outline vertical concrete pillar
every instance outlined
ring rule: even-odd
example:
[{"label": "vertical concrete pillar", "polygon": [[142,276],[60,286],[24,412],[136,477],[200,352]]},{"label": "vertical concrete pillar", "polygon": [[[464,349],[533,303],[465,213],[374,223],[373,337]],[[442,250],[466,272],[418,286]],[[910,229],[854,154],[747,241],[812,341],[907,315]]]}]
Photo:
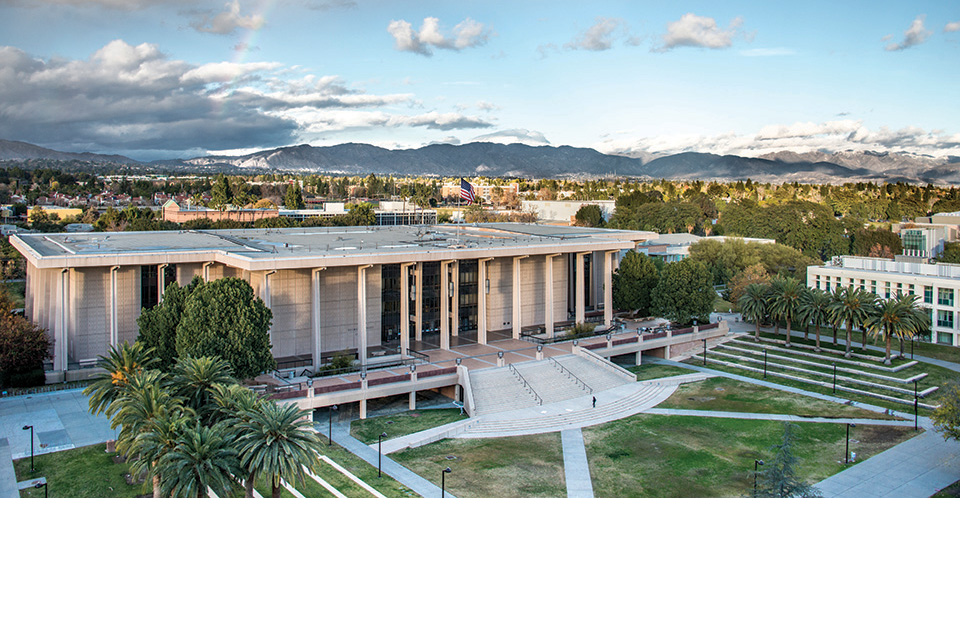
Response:
[{"label": "vertical concrete pillar", "polygon": [[450,291],[449,293],[450,285],[449,269],[450,261],[440,261],[440,349],[446,350],[450,350]]},{"label": "vertical concrete pillar", "polygon": [[367,415],[367,400],[364,398],[359,401],[359,419],[366,419]]},{"label": "vertical concrete pillar", "polygon": [[421,342],[423,338],[422,305],[423,299],[423,263],[417,263],[416,267],[415,276],[415,325],[416,341]]},{"label": "vertical concrete pillar", "polygon": [[109,342],[111,346],[117,346],[118,342],[118,276],[119,266],[114,266],[110,268],[110,298],[109,321]]},{"label": "vertical concrete pillar", "polygon": [[57,290],[56,294],[57,306],[54,327],[54,370],[66,372],[68,368],[68,358],[70,290],[70,270],[65,268],[61,270],[56,286]]},{"label": "vertical concrete pillar", "polygon": [[158,299],[157,297],[158,303],[162,301],[165,293],[165,269],[170,265],[166,264],[167,263],[158,265],[157,283]]},{"label": "vertical concrete pillar", "polygon": [[575,310],[575,321],[578,323],[584,323],[585,319],[584,260],[585,253],[577,253],[575,260]]},{"label": "vertical concrete pillar", "polygon": [[639,349],[636,353],[636,363],[635,361],[636,366],[640,366],[642,362],[642,353]]},{"label": "vertical concrete pillar", "polygon": [[203,265],[203,282],[210,282],[210,268],[215,262],[204,262]]},{"label": "vertical concrete pillar", "polygon": [[486,264],[494,258],[479,258],[478,264],[478,344],[487,344],[487,332],[488,328],[487,317],[487,303],[489,274],[488,273],[488,264]]},{"label": "vertical concrete pillar", "polygon": [[[358,334],[358,359],[362,367],[367,364],[367,303],[366,270],[373,265],[358,266],[357,273],[357,288],[358,322],[357,328]],[[361,409],[365,414],[365,401],[361,401]]]},{"label": "vertical concrete pillar", "polygon": [[521,271],[521,260],[528,256],[515,256],[513,259],[513,264],[512,303],[512,336],[514,340],[519,340],[522,324],[522,320]]},{"label": "vertical concrete pillar", "polygon": [[[272,270],[264,273],[263,279],[263,283],[260,296],[266,307],[272,311],[272,305],[271,278],[276,274],[276,270]],[[274,343],[273,336],[273,330],[275,323],[272,321],[268,332],[271,346],[272,347]]]},{"label": "vertical concrete pillar", "polygon": [[459,332],[459,261],[453,261],[451,267],[451,277],[453,285],[453,294],[451,300],[451,336],[458,336]]},{"label": "vertical concrete pillar", "polygon": [[321,328],[321,273],[325,267],[311,269],[311,311],[312,343],[312,356],[314,373],[318,372],[321,366],[322,351]]},{"label": "vertical concrete pillar", "polygon": [[416,409],[416,391],[410,391],[408,395],[408,409],[412,411]]},{"label": "vertical concrete pillar", "polygon": [[554,316],[554,279],[553,274],[554,258],[561,254],[548,254],[545,258],[544,311],[544,316],[545,334],[547,338],[553,337],[555,321]]},{"label": "vertical concrete pillar", "polygon": [[612,279],[612,252],[606,251],[603,255],[603,280],[604,302],[604,325],[609,328],[612,324],[613,320],[613,302]]},{"label": "vertical concrete pillar", "polygon": [[400,267],[401,308],[400,313],[401,320],[400,333],[400,341],[401,355],[406,356],[410,348],[410,298],[409,275],[409,267],[415,263],[402,263]]}]

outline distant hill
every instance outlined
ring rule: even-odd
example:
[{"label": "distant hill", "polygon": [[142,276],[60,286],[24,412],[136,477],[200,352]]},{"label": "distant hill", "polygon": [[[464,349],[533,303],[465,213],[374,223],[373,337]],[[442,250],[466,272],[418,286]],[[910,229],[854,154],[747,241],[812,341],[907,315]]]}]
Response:
[{"label": "distant hill", "polygon": [[478,142],[461,145],[435,144],[416,149],[390,150],[367,144],[351,143],[325,147],[302,145],[262,151],[241,156],[212,156],[142,163],[120,155],[60,152],[26,143],[0,140],[0,164],[71,166],[114,167],[154,172],[167,171],[198,173],[259,173],[302,172],[353,175],[372,174],[439,176],[507,176],[531,178],[578,178],[619,177],[716,181],[752,180],[766,182],[834,183],[856,181],[960,184],[960,157],[935,158],[910,154],[847,152],[781,152],[755,157],[690,152],[654,157],[642,153],[639,157],[605,154],[589,148],[540,146]]}]

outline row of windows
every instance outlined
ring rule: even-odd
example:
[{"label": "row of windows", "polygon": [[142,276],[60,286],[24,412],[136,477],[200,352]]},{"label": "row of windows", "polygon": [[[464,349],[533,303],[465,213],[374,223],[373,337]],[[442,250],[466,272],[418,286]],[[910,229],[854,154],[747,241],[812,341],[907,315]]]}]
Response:
[{"label": "row of windows", "polygon": [[[869,286],[866,280],[849,278],[846,286],[855,286],[864,291],[869,287],[870,292],[876,295],[882,294],[884,298],[888,299],[895,295],[919,295],[913,284],[882,282],[882,291],[878,292],[878,281],[869,279]],[[936,287],[936,301],[939,306],[954,306],[957,299],[955,290],[951,288]],[[818,273],[815,277],[815,288],[830,292],[832,289],[831,285],[834,280],[837,288],[844,286],[841,277],[832,278],[828,276],[822,277]],[[923,302],[927,304],[934,304],[934,286],[923,286]]]}]

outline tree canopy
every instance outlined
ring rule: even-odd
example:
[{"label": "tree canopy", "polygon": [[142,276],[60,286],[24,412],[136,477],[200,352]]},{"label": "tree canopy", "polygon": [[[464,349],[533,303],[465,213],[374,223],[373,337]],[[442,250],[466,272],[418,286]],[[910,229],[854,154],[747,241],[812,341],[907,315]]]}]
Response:
[{"label": "tree canopy", "polygon": [[634,311],[644,316],[650,315],[650,304],[652,291],[656,286],[659,279],[658,263],[662,263],[644,254],[632,250],[627,252],[612,276],[613,296],[614,309]]},{"label": "tree canopy", "polygon": [[659,280],[651,295],[651,313],[679,324],[689,324],[695,319],[702,323],[708,322],[717,296],[708,269],[701,263],[689,260],[682,260],[665,265]]}]

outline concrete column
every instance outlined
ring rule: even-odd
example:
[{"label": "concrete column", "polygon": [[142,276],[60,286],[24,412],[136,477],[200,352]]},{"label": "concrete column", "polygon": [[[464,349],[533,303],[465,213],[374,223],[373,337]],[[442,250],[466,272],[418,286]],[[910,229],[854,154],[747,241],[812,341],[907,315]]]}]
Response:
[{"label": "concrete column", "polygon": [[459,332],[459,261],[453,261],[451,267],[451,277],[453,284],[453,295],[451,301],[451,336],[458,336]]},{"label": "concrete column", "polygon": [[494,258],[479,258],[478,264],[478,344],[487,344],[487,293],[488,272],[487,263]]},{"label": "concrete column", "polygon": [[[358,266],[357,273],[357,279],[358,329],[358,359],[362,367],[367,364],[367,320],[366,279],[365,271],[373,265]],[[361,404],[361,410],[365,413],[365,400]]]},{"label": "concrete column", "polygon": [[[272,311],[271,277],[276,274],[276,270],[264,272],[263,283],[260,296],[266,307]],[[273,328],[276,323],[272,321],[268,332],[271,345],[273,345]]]},{"label": "concrete column", "polygon": [[635,361],[636,366],[640,366],[642,362],[642,353],[639,349],[636,353],[636,363]]},{"label": "concrete column", "polygon": [[111,346],[117,346],[119,341],[118,336],[118,289],[117,274],[120,266],[113,266],[110,270],[110,293],[109,342]]},{"label": "concrete column", "polygon": [[409,328],[410,320],[410,299],[409,276],[409,267],[415,263],[402,263],[400,267],[401,297],[401,307],[400,314],[401,318],[400,339],[401,355],[406,356],[410,348],[410,332]]},{"label": "concrete column", "polygon": [[321,271],[325,270],[325,267],[311,269],[311,300],[312,356],[314,373],[320,370],[321,364],[322,351],[321,330]]},{"label": "concrete column", "polygon": [[423,338],[423,325],[422,312],[423,290],[423,263],[417,263],[415,274],[415,325],[416,341],[421,342]]},{"label": "concrete column", "polygon": [[604,252],[603,267],[604,314],[604,325],[609,328],[612,324],[613,320],[613,302],[612,279],[612,252]]},{"label": "concrete column", "polygon": [[550,254],[545,257],[545,279],[544,298],[545,312],[544,317],[545,333],[548,338],[552,337],[554,332],[554,295],[553,268],[554,258],[561,254]]},{"label": "concrete column", "polygon": [[601,293],[603,282],[603,269],[604,261],[603,252],[593,252],[591,256],[591,277],[592,281],[591,288],[591,299],[588,304],[592,305],[595,311],[599,310],[599,306],[601,299]]},{"label": "concrete column", "polygon": [[158,305],[160,301],[161,302],[165,293],[165,268],[169,266],[168,264],[162,264],[158,266],[158,280],[157,284],[158,296]]},{"label": "concrete column", "polygon": [[449,324],[450,306],[450,299],[449,290],[450,286],[449,269],[450,261],[441,261],[440,266],[440,348],[444,350],[450,350],[450,328]]},{"label": "concrete column", "polygon": [[70,289],[70,269],[62,269],[57,282],[57,289],[56,298],[58,302],[55,320],[54,337],[54,371],[61,371],[66,372],[68,368],[68,357]]},{"label": "concrete column", "polygon": [[359,419],[366,419],[367,415],[367,400],[364,398],[359,401]]},{"label": "concrete column", "polygon": [[412,411],[416,409],[416,391],[410,391],[408,395],[408,409]]},{"label": "concrete column", "polygon": [[522,324],[522,312],[520,265],[520,261],[527,256],[515,256],[513,259],[513,264],[512,305],[512,336],[514,340],[519,340]]},{"label": "concrete column", "polygon": [[203,265],[203,282],[209,282],[210,278],[209,274],[210,268],[215,262],[204,262]]},{"label": "concrete column", "polygon": [[585,253],[577,253],[575,260],[575,300],[575,321],[582,324],[585,320],[584,259]]}]

